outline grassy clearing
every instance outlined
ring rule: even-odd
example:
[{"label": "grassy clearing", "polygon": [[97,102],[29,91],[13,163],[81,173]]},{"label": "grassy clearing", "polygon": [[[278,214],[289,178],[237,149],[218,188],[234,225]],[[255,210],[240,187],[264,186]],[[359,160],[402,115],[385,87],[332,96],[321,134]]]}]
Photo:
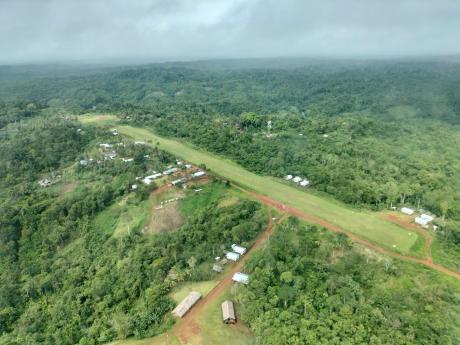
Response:
[{"label": "grassy clearing", "polygon": [[159,142],[159,148],[196,164],[204,164],[217,174],[236,183],[277,200],[281,202],[328,221],[346,230],[354,233],[386,248],[403,253],[415,254],[412,248],[419,236],[414,232],[407,231],[399,226],[383,219],[375,212],[354,209],[331,198],[300,190],[292,186],[285,184],[274,178],[261,176],[248,171],[231,161],[196,149],[186,144],[158,136],[145,129],[128,126],[117,126],[118,130],[122,133],[132,137],[137,140],[142,140],[151,144]]},{"label": "grassy clearing", "polygon": [[[189,343],[192,345],[212,345],[225,343],[225,345],[249,345],[254,343],[254,337],[249,328],[239,321],[234,325],[227,325],[222,322],[221,315],[221,304],[224,300],[233,299],[231,291],[234,286],[231,286],[220,296],[209,303],[203,310],[203,311],[198,318],[198,323],[200,327],[200,334],[190,339]],[[238,318],[239,305],[235,303],[235,310],[237,318]]]},{"label": "grassy clearing", "polygon": [[217,285],[218,281],[214,281],[194,282],[187,282],[180,285],[175,288],[170,294],[171,298],[178,303],[184,299],[190,292],[194,291],[198,291],[204,296],[206,295]]},{"label": "grassy clearing", "polygon": [[181,204],[181,212],[186,216],[190,216],[196,213],[197,210],[202,209],[206,207],[211,203],[220,199],[224,197],[224,195],[230,192],[230,189],[222,184],[214,183],[199,187],[202,189],[200,192],[196,192],[190,191],[186,199],[183,200]]},{"label": "grassy clearing", "polygon": [[107,345],[180,345],[180,343],[175,336],[170,333],[166,333],[159,336],[153,338],[149,338],[140,340],[131,339],[121,340],[116,341],[106,344]]},{"label": "grassy clearing", "polygon": [[112,124],[118,121],[118,119],[115,115],[105,114],[97,114],[99,115],[91,114],[85,114],[78,117],[79,121],[85,124],[100,124],[98,125]]},{"label": "grassy clearing", "polygon": [[142,227],[148,218],[149,204],[148,200],[138,203],[132,202],[132,195],[129,195],[118,202],[112,205],[98,215],[94,222],[96,228],[103,232],[112,234],[115,236],[122,236],[126,234],[130,231],[137,228]]}]

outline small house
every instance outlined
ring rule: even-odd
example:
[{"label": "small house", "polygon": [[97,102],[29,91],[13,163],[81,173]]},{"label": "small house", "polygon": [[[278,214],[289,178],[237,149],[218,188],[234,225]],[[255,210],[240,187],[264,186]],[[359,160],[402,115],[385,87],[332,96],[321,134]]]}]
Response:
[{"label": "small house", "polygon": [[421,213],[423,214],[420,215],[420,219],[421,218],[427,221],[428,222],[430,222],[434,220],[434,217],[430,215],[426,214]]},{"label": "small house", "polygon": [[236,282],[246,284],[246,286],[249,282],[249,276],[247,274],[239,272],[238,272],[233,275],[232,280]]},{"label": "small house", "polygon": [[246,248],[241,246],[235,245],[237,244],[232,244],[231,247],[233,251],[234,252],[240,254],[241,256],[245,254],[246,252]]},{"label": "small house", "polygon": [[80,165],[85,166],[87,166],[89,163],[89,161],[87,160],[82,159],[84,160],[80,160]]},{"label": "small house", "polygon": [[223,266],[218,263],[216,263],[213,265],[213,269],[212,267],[213,271],[214,271],[219,273],[223,271]]},{"label": "small house", "polygon": [[182,318],[198,301],[201,297],[200,293],[196,291],[193,291],[189,293],[189,294],[185,299],[180,302],[172,312],[174,316]]},{"label": "small house", "polygon": [[146,144],[142,141],[135,141],[134,144],[137,145],[143,145]]},{"label": "small house", "polygon": [[307,187],[310,183],[307,179],[305,179],[298,184],[303,187]]},{"label": "small house", "polygon": [[406,207],[402,207],[401,210],[401,212],[408,215],[412,215],[414,212],[414,210],[410,208]]},{"label": "small house", "polygon": [[291,175],[287,175],[286,177],[285,175],[285,180],[289,181],[292,180],[293,176]]},{"label": "small house", "polygon": [[223,322],[226,324],[234,324],[236,323],[236,319],[233,302],[226,300],[228,301],[224,301],[221,305]]},{"label": "small house", "polygon": [[228,252],[226,255],[226,257],[228,260],[235,261],[235,262],[239,260],[240,256],[240,254],[233,252]]},{"label": "small house", "polygon": [[298,183],[302,181],[303,179],[301,177],[297,176],[292,179],[292,180],[294,183]]},{"label": "small house", "polygon": [[102,142],[99,146],[103,148],[110,148],[113,146],[111,144],[103,143]]},{"label": "small house", "polygon": [[122,158],[123,162],[131,162],[135,160],[132,158]]},{"label": "small house", "polygon": [[192,168],[192,165],[190,164],[185,164],[185,167],[188,169]]},{"label": "small house", "polygon": [[170,168],[166,170],[163,173],[163,175],[170,175],[178,171],[178,169],[176,168]]},{"label": "small house", "polygon": [[205,175],[206,173],[203,171],[199,171],[194,173],[190,176],[193,178],[199,178]]},{"label": "small house", "polygon": [[425,214],[421,214],[420,216],[415,218],[415,222],[425,227],[429,225],[427,224],[430,223],[434,218],[435,217]]},{"label": "small house", "polygon": [[185,181],[185,179],[181,178],[182,179],[178,179],[171,182],[173,186],[177,186],[182,185]]}]

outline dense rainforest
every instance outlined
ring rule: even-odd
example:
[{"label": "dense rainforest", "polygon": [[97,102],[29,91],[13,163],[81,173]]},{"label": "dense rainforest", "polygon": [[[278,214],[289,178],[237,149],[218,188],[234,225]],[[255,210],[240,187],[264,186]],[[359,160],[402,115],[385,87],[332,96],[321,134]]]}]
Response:
[{"label": "dense rainforest", "polygon": [[449,284],[442,286],[437,284],[441,278],[431,271],[419,268],[417,273],[407,265],[358,249],[344,236],[326,232],[313,226],[307,226],[292,218],[284,223],[271,239],[269,245],[252,257],[247,266],[253,275],[248,288],[239,289],[238,298],[244,307],[243,318],[255,332],[259,344],[268,345],[334,344],[375,345],[394,344],[458,344],[460,335],[459,304],[458,296]]},{"label": "dense rainforest", "polygon": [[[136,177],[153,169],[163,169],[174,161],[174,157],[160,151],[127,142],[116,152],[134,157],[130,164],[109,160],[86,166],[78,163],[81,159],[99,152],[93,148],[102,141],[113,141],[113,135],[104,129],[95,129],[67,119],[38,117],[7,125],[1,132],[0,143],[1,188],[0,203],[0,344],[101,344],[114,339],[132,336],[143,338],[160,333],[174,323],[169,313],[175,305],[168,294],[174,286],[185,280],[197,281],[211,279],[213,253],[234,242],[245,243],[253,239],[266,223],[266,217],[260,205],[252,201],[244,201],[224,207],[218,207],[212,203],[195,208],[193,213],[177,231],[145,236],[140,227],[134,227],[124,236],[116,236],[98,226],[94,219],[99,213],[120,200],[128,200],[132,207],[140,206],[155,185],[141,186],[133,193],[130,188]],[[40,187],[37,181],[46,176],[57,183],[47,188]]]},{"label": "dense rainforest", "polygon": [[[220,209],[215,203],[197,208],[177,231],[146,236],[139,227],[119,238],[100,228],[95,220],[103,211],[127,199],[137,208],[157,186],[142,186],[134,193],[130,188],[138,177],[176,162],[168,153],[129,143],[117,153],[134,158],[132,164],[109,160],[83,167],[79,162],[101,154],[98,143],[118,141],[106,129],[87,126],[75,121],[73,116],[90,112],[119,114],[122,122],[147,127],[164,136],[179,138],[209,151],[226,156],[254,172],[281,178],[289,173],[310,179],[312,192],[326,194],[355,207],[379,210],[405,205],[425,209],[438,215],[436,241],[449,266],[460,269],[460,62],[453,60],[334,61],[264,60],[175,63],[123,67],[103,66],[38,66],[16,67],[0,66],[0,308],[0,344],[98,344],[131,336],[140,338],[156,335],[169,327],[173,321],[168,315],[174,305],[168,294],[174,286],[170,273],[188,280],[209,280],[209,256],[224,242],[252,240],[266,223],[261,205],[246,200]],[[360,252],[348,240],[290,220],[270,241],[269,246],[247,265],[260,284],[252,283],[238,294],[245,307],[243,318],[251,326],[261,344],[276,344],[279,339],[289,339],[289,344],[317,343],[345,344],[349,335],[357,344],[458,344],[458,293],[455,287],[434,273]],[[49,188],[40,188],[37,182],[43,178],[59,182]]]},{"label": "dense rainforest", "polygon": [[[255,60],[170,63],[127,67],[99,66],[74,67],[70,66],[0,67],[0,125],[15,121],[21,116],[79,114],[89,112],[109,112],[119,114],[127,123],[150,127],[160,134],[187,140],[199,147],[229,157],[254,172],[279,177],[290,174],[303,176],[311,181],[311,189],[328,194],[346,203],[375,210],[404,205],[432,212],[437,215],[439,245],[454,258],[460,256],[460,154],[457,148],[460,144],[460,62],[454,58],[446,59],[350,61],[336,60]],[[449,259],[449,265],[459,268],[458,260]]]}]

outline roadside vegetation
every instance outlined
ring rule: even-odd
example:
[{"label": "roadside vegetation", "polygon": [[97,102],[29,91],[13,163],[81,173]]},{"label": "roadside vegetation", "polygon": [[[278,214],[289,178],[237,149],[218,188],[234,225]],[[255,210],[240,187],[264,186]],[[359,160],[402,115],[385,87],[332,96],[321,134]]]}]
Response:
[{"label": "roadside vegetation", "polygon": [[[69,67],[51,74],[48,67],[32,66],[15,69],[0,66],[0,345],[97,345],[101,344],[146,345],[179,344],[185,340],[173,332],[188,321],[173,319],[170,312],[179,300],[192,289],[215,295],[192,317],[196,332],[187,335],[192,345],[216,344],[227,338],[232,345],[325,344],[457,344],[460,337],[459,280],[454,278],[460,267],[460,67],[455,61],[361,61],[299,62],[258,60],[256,66],[247,60],[83,69],[77,73]],[[231,268],[219,274],[212,270],[213,262],[234,242],[250,247],[264,228],[264,241],[259,250],[233,266],[250,274],[249,286],[221,286]],[[176,165],[179,175],[188,172],[176,159],[181,158],[211,172],[206,178],[183,187],[167,187],[175,175],[164,176],[147,185],[142,178]],[[403,205],[436,215],[432,228],[414,228],[413,217],[404,219],[404,224],[388,218]],[[222,324],[219,303],[230,297],[237,305],[238,325],[229,326]],[[398,254],[421,264],[437,262],[452,270],[443,274],[425,266],[395,259]],[[283,179],[287,174],[309,179],[310,186],[305,189]],[[288,207],[298,208],[309,225],[283,215]],[[269,214],[284,220],[269,238],[267,220]],[[269,196],[278,203],[268,213],[261,196]],[[352,242],[355,235],[366,240],[375,251]],[[312,223],[347,231],[348,235],[332,233]],[[257,193],[249,194],[230,186],[229,181]]]},{"label": "roadside vegetation", "polygon": [[258,344],[374,344],[456,344],[460,337],[459,296],[460,286],[459,281],[419,266],[377,255],[352,244],[345,236],[333,234],[317,227],[300,223],[293,217],[280,226],[271,239],[269,245],[254,255],[246,266],[251,278],[248,286],[238,286],[237,299],[243,308],[242,318],[254,330]]}]

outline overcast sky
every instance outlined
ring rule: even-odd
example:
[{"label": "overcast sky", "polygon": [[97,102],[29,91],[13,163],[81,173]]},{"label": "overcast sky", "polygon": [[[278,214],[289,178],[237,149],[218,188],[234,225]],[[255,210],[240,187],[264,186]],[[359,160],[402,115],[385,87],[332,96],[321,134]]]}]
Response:
[{"label": "overcast sky", "polygon": [[393,55],[439,55],[460,53],[460,0],[217,0],[0,0],[0,62],[28,62],[96,59],[153,58],[185,59],[193,58],[312,56]]}]

